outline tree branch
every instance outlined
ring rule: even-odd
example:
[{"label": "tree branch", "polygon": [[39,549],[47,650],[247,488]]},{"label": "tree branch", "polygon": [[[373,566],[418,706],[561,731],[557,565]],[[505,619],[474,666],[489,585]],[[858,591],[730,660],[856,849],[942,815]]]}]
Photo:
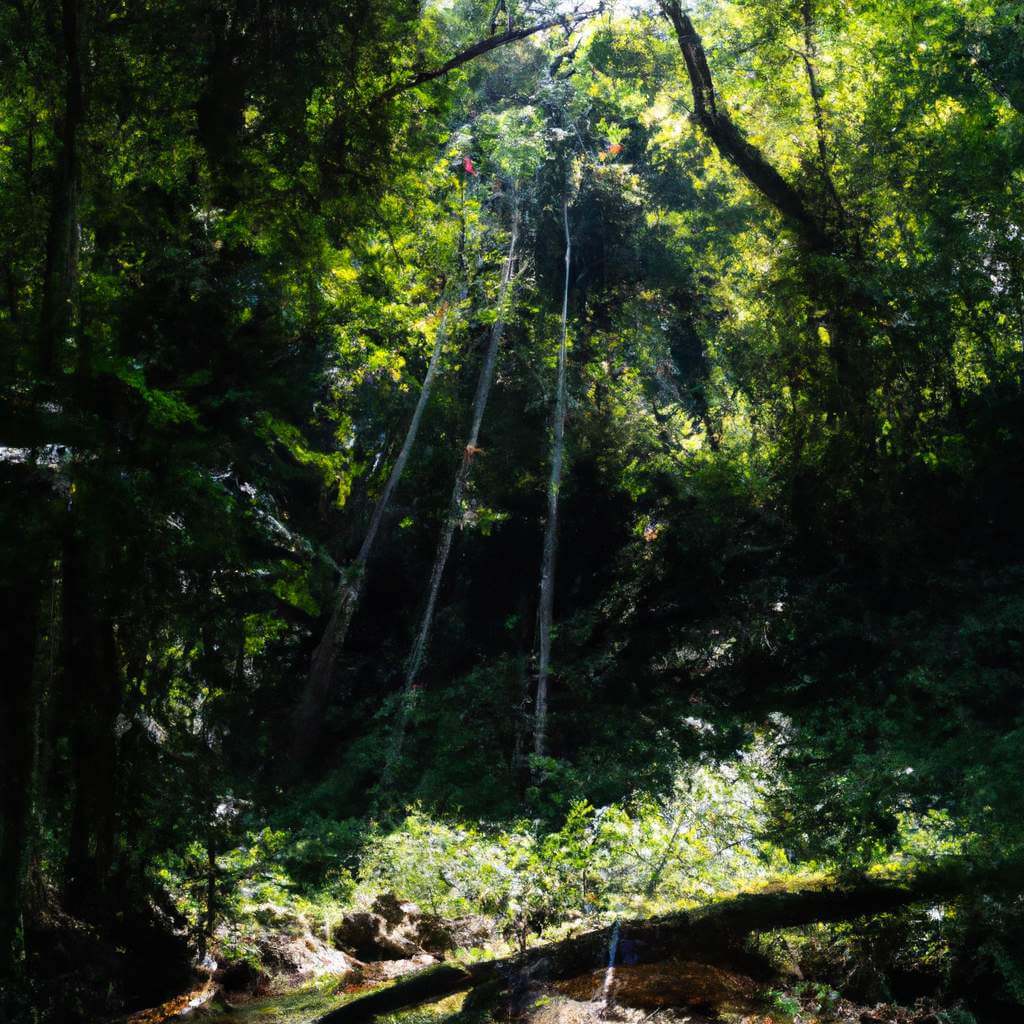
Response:
[{"label": "tree branch", "polygon": [[383,103],[409,90],[446,75],[450,72],[495,49],[526,38],[556,26],[561,26],[569,32],[582,22],[601,12],[604,4],[599,4],[596,8],[571,15],[563,15],[528,26],[514,29],[481,40],[457,54],[440,66],[421,70],[389,87],[377,96],[375,104]]},{"label": "tree branch", "polygon": [[797,230],[802,240],[811,251],[830,252],[844,248],[841,240],[834,236],[811,209],[803,191],[785,179],[757,147],[750,143],[725,110],[720,108],[703,44],[687,13],[683,11],[679,0],[659,0],[662,13],[671,22],[685,62],[693,93],[694,115],[721,155],[736,167],[764,198],[768,200]]}]

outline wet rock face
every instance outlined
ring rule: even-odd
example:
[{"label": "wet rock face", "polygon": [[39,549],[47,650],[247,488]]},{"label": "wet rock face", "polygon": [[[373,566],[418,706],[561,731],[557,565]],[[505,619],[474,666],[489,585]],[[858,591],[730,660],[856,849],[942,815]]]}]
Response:
[{"label": "wet rock face", "polygon": [[[616,1006],[650,1011],[676,1007],[707,1013],[754,1013],[760,1006],[759,987],[751,978],[713,965],[686,960],[672,960],[661,963],[644,965],[620,965],[615,968],[610,987],[610,1002]],[[588,974],[555,985],[556,991],[575,1000],[592,1002],[601,999],[605,971],[597,970]]]}]

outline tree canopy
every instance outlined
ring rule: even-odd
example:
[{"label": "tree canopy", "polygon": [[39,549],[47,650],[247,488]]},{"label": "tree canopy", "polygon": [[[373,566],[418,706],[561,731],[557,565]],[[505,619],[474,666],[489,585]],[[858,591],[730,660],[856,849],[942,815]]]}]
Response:
[{"label": "tree canopy", "polygon": [[[189,962],[217,947],[264,877],[290,898],[341,906],[357,891],[390,888],[452,913],[485,908],[525,935],[582,913],[664,910],[757,877],[912,866],[925,876],[948,855],[995,874],[1024,856],[1024,555],[1024,6],[1017,0],[724,0],[566,3],[553,0],[166,0],[14,0],[0,8],[0,486],[3,710],[0,902],[5,1011],[10,1019],[88,1021],[149,1005],[186,986]],[[1024,1005],[1024,904],[1004,886],[998,894],[952,893],[928,921],[878,910],[874,926],[909,948],[911,923],[943,970],[942,991],[984,1019],[1014,1019]],[[120,957],[84,980],[45,951],[75,920]],[[137,981],[133,947],[162,964]]]}]

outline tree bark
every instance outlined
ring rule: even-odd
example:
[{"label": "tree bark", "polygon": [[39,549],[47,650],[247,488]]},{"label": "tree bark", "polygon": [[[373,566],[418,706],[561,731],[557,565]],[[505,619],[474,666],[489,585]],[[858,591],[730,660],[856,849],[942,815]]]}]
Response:
[{"label": "tree bark", "polygon": [[400,757],[407,723],[417,691],[418,679],[425,657],[441,584],[457,526],[462,518],[462,500],[474,460],[481,450],[478,445],[482,423],[495,373],[498,352],[504,331],[509,291],[512,281],[519,240],[519,213],[517,207],[513,212],[509,247],[503,269],[497,300],[497,310],[480,371],[474,400],[472,422],[456,473],[448,510],[439,540],[428,588],[427,601],[407,664],[398,719],[380,787],[382,794],[389,787],[392,774]]},{"label": "tree bark", "polygon": [[[840,257],[846,264],[862,262],[858,245],[851,246],[842,231],[843,215],[828,218],[813,207],[805,191],[787,180],[771,163],[762,152],[747,139],[720,102],[700,36],[678,0],[659,0],[661,11],[672,25],[685,63],[693,97],[695,118],[723,158],[731,162],[795,230],[804,250],[813,256]],[[846,265],[839,274],[824,261],[807,269],[807,284],[812,303],[832,312],[824,321],[831,337],[827,351],[835,372],[835,391],[828,400],[829,412],[850,415],[863,447],[874,432],[867,397],[872,384],[864,350],[863,330],[858,321],[862,313],[872,310],[877,301],[861,284],[857,270]],[[812,90],[818,92],[816,78]]]},{"label": "tree bark", "polygon": [[419,70],[391,86],[378,95],[376,103],[382,103],[418,86],[445,76],[452,71],[493,50],[560,25],[569,31],[601,10],[599,5],[592,10],[570,15],[562,15],[542,21],[532,25],[508,30],[503,33],[480,40],[437,67]]},{"label": "tree bark", "polygon": [[103,901],[113,866],[116,824],[117,747],[115,725],[121,694],[113,619],[110,614],[109,567],[104,564],[102,542],[82,536],[83,523],[92,522],[72,508],[63,551],[64,712],[72,717],[67,724],[70,740],[74,789],[65,883],[69,907],[72,911],[104,913]]},{"label": "tree bark", "polygon": [[3,624],[0,634],[0,663],[3,667],[4,682],[0,687],[0,848],[0,978],[7,975],[9,967],[20,962],[22,954],[22,914],[24,891],[31,846],[31,816],[37,736],[35,666],[42,588],[41,568],[34,557],[23,559],[15,556],[3,562],[4,577],[0,584],[0,614]]},{"label": "tree bark", "polygon": [[[813,923],[851,920],[895,911],[921,902],[944,902],[970,892],[1021,894],[1021,861],[983,867],[964,860],[949,860],[896,879],[865,875],[847,880],[823,879],[745,893],[694,910],[638,921],[624,921],[619,924],[620,938],[629,940],[637,963],[656,963],[673,956],[686,955],[716,961],[743,960],[742,941],[750,933],[802,926]],[[529,950],[525,957],[516,956],[462,967],[444,965],[422,971],[356,999],[323,1016],[317,1024],[355,1024],[382,1014],[444,997],[520,971],[529,971],[544,960],[546,977],[555,980],[573,977],[606,964],[612,927],[606,927]]]},{"label": "tree bark", "polygon": [[842,250],[842,241],[833,235],[810,207],[807,196],[796,186],[785,179],[757,147],[750,143],[720,103],[700,36],[678,0],[660,0],[661,9],[672,25],[685,63],[692,91],[695,117],[721,155],[738,169],[762,196],[768,200],[796,229],[802,241],[811,251],[825,253]]},{"label": "tree bark", "polygon": [[46,263],[41,308],[39,361],[42,372],[49,376],[59,371],[63,344],[70,326],[77,271],[80,235],[79,214],[81,166],[80,134],[85,112],[82,66],[84,8],[80,0],[62,0],[61,56],[64,67],[64,107],[60,121],[60,152],[56,169],[47,237]]},{"label": "tree bark", "polygon": [[567,313],[572,248],[568,214],[568,196],[563,198],[563,222],[565,241],[565,266],[560,341],[557,367],[556,396],[551,449],[551,465],[548,492],[548,511],[543,544],[539,607],[539,654],[534,727],[534,753],[539,757],[546,755],[546,742],[552,625],[553,621],[554,587],[556,566],[559,494],[561,485],[566,415]]},{"label": "tree bark", "polygon": [[[300,765],[306,762],[314,750],[321,731],[323,716],[333,682],[338,656],[343,647],[363,589],[366,570],[380,527],[387,512],[394,492],[402,476],[416,440],[423,415],[428,404],[448,331],[451,308],[445,308],[437,331],[433,351],[403,443],[384,488],[375,505],[366,534],[356,558],[340,583],[331,617],[314,653],[310,670],[296,717],[292,750],[293,763]],[[468,291],[464,283],[457,301],[461,303]]]}]

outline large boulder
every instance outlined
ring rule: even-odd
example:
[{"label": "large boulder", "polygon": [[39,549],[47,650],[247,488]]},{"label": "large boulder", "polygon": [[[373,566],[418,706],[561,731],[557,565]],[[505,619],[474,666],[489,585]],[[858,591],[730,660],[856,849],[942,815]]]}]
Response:
[{"label": "large boulder", "polygon": [[401,900],[391,892],[377,897],[370,910],[348,913],[334,930],[333,941],[336,946],[363,961],[411,960],[425,953],[442,959],[446,953],[459,948],[477,948],[487,946],[497,938],[496,926],[488,919],[478,915],[470,915],[454,919],[446,919],[436,915],[424,913],[416,903]]},{"label": "large boulder", "polygon": [[355,912],[346,914],[334,930],[332,938],[335,946],[363,961],[396,960],[412,958],[423,951],[415,941],[407,924],[401,921],[392,926],[384,916],[373,912]]},{"label": "large boulder", "polygon": [[423,914],[418,905],[410,901],[402,901],[394,893],[385,893],[377,897],[372,905],[372,911],[382,917],[392,929],[420,918]]},{"label": "large boulder", "polygon": [[322,975],[335,975],[343,983],[350,983],[361,978],[362,964],[350,955],[314,934],[305,916],[287,908],[268,903],[257,908],[253,915],[260,928],[252,940],[256,957],[240,958],[223,953],[231,945],[227,931],[218,935],[218,950],[213,977],[221,989],[230,994],[256,995],[286,990]]},{"label": "large boulder", "polygon": [[480,915],[468,915],[453,919],[447,919],[432,915],[422,915],[415,925],[415,939],[422,949],[437,955],[442,955],[452,950],[470,948],[485,948],[498,939],[498,933],[493,921]]}]

